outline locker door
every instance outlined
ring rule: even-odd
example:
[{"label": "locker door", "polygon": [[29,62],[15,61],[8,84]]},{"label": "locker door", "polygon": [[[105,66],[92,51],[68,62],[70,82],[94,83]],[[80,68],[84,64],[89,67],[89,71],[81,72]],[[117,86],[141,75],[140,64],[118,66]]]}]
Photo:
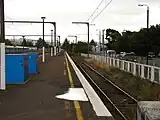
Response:
[{"label": "locker door", "polygon": [[36,73],[37,71],[37,54],[33,53],[30,53],[29,56],[29,73]]},{"label": "locker door", "polygon": [[24,81],[26,81],[27,80],[29,76],[28,69],[28,55],[24,55]]},{"label": "locker door", "polygon": [[34,68],[32,69],[34,69],[34,73],[38,72],[37,71],[37,54],[35,52],[33,55],[33,64]]},{"label": "locker door", "polygon": [[15,83],[23,82],[24,76],[24,69],[23,65],[24,61],[22,56],[18,55],[14,55],[8,54],[10,55],[6,55],[6,65],[5,63],[6,67],[6,82],[9,83],[13,83],[17,82]]}]

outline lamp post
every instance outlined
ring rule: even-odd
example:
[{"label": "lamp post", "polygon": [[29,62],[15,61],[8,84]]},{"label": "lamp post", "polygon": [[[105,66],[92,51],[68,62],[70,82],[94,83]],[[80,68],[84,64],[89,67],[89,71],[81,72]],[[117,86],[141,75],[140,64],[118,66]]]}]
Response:
[{"label": "lamp post", "polygon": [[146,4],[138,4],[138,6],[143,7],[141,6],[146,6],[147,8],[147,30],[149,27],[149,6]]},{"label": "lamp post", "polygon": [[[147,33],[149,30],[149,6],[146,4],[138,4],[138,6],[143,7],[141,6],[146,6],[147,8]],[[147,55],[146,58],[147,56],[146,63],[148,66],[148,51],[147,52]],[[148,37],[147,40],[147,44],[146,42],[147,46],[148,47]],[[148,49],[147,47],[147,50],[148,50]]]},{"label": "lamp post", "polygon": [[53,56],[53,30],[51,30],[51,56]]},{"label": "lamp post", "polygon": [[60,51],[60,36],[58,36],[59,40],[58,38],[58,54]]},{"label": "lamp post", "polygon": [[90,34],[89,36],[89,29],[90,31],[89,26],[90,25],[89,22],[72,22],[72,24],[86,24],[88,29],[87,32],[88,30],[88,58],[89,56],[89,41],[90,37],[89,39]]},{"label": "lamp post", "polygon": [[56,42],[56,54],[58,54],[59,45],[57,44],[59,43],[58,40],[59,39],[57,35]]},{"label": "lamp post", "polygon": [[72,24],[86,24],[87,25],[88,37],[88,58],[89,56],[89,48],[90,46],[89,44],[90,40],[89,42],[90,38],[90,33],[89,35],[90,31],[90,25],[96,25],[94,24],[89,24],[89,22],[72,22]]},{"label": "lamp post", "polygon": [[45,17],[41,17],[41,18],[43,21],[43,47],[42,58],[42,62],[46,61],[45,60],[45,53],[44,40],[44,20],[47,18]]},{"label": "lamp post", "polygon": [[57,54],[57,50],[56,39],[56,23],[54,23],[54,56],[58,55]]}]

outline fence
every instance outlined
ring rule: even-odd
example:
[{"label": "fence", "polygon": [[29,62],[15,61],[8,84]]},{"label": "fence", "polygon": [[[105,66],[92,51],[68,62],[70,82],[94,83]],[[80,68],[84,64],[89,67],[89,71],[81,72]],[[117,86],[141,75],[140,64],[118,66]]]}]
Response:
[{"label": "fence", "polygon": [[[152,82],[160,84],[160,67],[152,66],[138,63],[134,62],[127,61],[113,58],[97,55],[90,54],[89,57],[93,58],[92,59],[106,63],[111,66],[114,67],[119,68],[119,69],[124,71],[127,72],[132,73],[134,75],[141,77],[141,78],[150,80]],[[81,54],[82,56],[87,57],[87,55],[85,54]]]}]

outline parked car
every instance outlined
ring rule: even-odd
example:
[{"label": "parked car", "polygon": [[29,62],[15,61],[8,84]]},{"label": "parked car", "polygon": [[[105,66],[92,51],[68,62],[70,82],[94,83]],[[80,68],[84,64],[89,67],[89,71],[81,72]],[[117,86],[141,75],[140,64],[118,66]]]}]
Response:
[{"label": "parked car", "polygon": [[107,50],[107,56],[112,57],[116,57],[116,51],[114,50]]},{"label": "parked car", "polygon": [[137,57],[136,57],[135,53],[131,52],[132,53],[125,53],[127,54],[123,56],[123,59],[129,61],[136,62],[137,61]]},{"label": "parked car", "polygon": [[160,57],[160,53],[156,56]]},{"label": "parked car", "polygon": [[120,52],[120,54],[123,58],[126,54],[126,52]]},{"label": "parked car", "polygon": [[122,56],[120,54],[116,54],[116,58],[120,59]]},{"label": "parked car", "polygon": [[153,52],[149,52],[148,55],[148,57],[153,58],[155,57],[155,54]]}]

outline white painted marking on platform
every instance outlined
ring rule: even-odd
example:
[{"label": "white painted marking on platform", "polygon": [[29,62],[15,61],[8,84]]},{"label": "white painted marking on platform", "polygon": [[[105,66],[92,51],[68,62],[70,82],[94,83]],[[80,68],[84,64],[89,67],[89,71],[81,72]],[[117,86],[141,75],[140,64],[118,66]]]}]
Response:
[{"label": "white painted marking on platform", "polygon": [[69,90],[67,91],[68,92],[62,95],[57,95],[56,98],[69,100],[76,101],[74,100],[79,101],[88,101],[88,99],[85,93],[83,88],[69,88]]},{"label": "white painted marking on platform", "polygon": [[76,73],[76,74],[80,81],[83,87],[87,94],[87,96],[88,96],[91,103],[93,107],[94,111],[95,111],[97,116],[105,116],[109,117],[113,116],[111,114],[105,106],[99,97],[91,86],[83,75],[77,67],[73,61],[68,54],[69,53],[66,53],[67,57],[68,57],[69,61],[71,64],[73,68]]}]

